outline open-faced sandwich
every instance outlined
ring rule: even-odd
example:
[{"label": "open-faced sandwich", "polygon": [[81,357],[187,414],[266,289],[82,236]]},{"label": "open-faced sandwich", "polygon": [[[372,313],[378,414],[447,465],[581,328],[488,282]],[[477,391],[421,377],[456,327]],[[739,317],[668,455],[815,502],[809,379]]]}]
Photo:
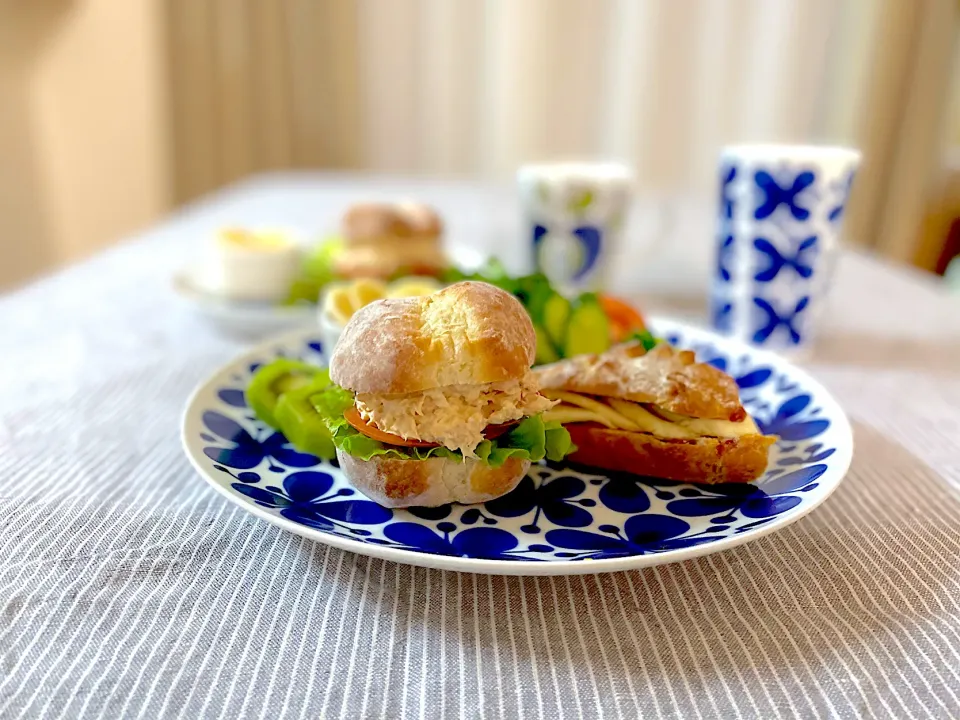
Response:
[{"label": "open-faced sandwich", "polygon": [[473,503],[490,500],[513,490],[533,463],[545,457],[559,461],[571,447],[568,433],[557,422],[545,424],[542,413],[557,404],[540,394],[531,367],[536,353],[536,335],[524,307],[509,293],[481,282],[460,282],[429,296],[378,300],[355,313],[340,336],[330,360],[331,385],[310,399],[330,431],[341,469],[354,486],[370,498],[388,507],[435,506],[450,502]]},{"label": "open-faced sandwich", "polygon": [[583,355],[538,368],[535,374],[543,394],[560,403],[543,414],[546,419],[563,423],[577,449],[567,459],[579,465],[688,482],[705,484],[755,481],[766,471],[769,448],[777,438],[762,434],[740,403],[737,385],[731,377],[710,365],[696,362],[694,354],[661,343],[648,352],[638,343],[627,343],[599,355]]}]

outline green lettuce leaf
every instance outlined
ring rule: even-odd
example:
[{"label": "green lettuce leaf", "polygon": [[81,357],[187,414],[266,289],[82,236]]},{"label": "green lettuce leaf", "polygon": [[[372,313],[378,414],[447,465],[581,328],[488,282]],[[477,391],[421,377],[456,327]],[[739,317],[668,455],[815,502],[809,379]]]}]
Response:
[{"label": "green lettuce leaf", "polygon": [[[343,414],[354,402],[353,394],[339,386],[333,384],[310,399],[328,427],[336,447],[346,453],[367,461],[375,456],[394,457],[400,459],[423,460],[435,457],[443,457],[457,461],[464,460],[461,454],[443,447],[429,448],[402,448],[385,444],[365,436],[347,423]],[[475,453],[481,460],[494,467],[499,467],[511,457],[536,462],[546,458],[557,462],[574,449],[568,433],[557,421],[546,422],[538,415],[523,420],[509,432],[493,440],[484,440],[477,447]]]},{"label": "green lettuce leaf", "polygon": [[635,330],[622,340],[621,342],[627,342],[636,340],[641,343],[645,351],[650,351],[658,344],[663,341],[655,337],[646,329],[644,330]]},{"label": "green lettuce leaf", "polygon": [[316,304],[324,287],[337,278],[334,268],[334,259],[343,250],[344,242],[340,237],[332,237],[326,239],[307,251],[301,265],[300,272],[291,285],[288,295],[283,304],[290,305],[301,303],[307,303]]},{"label": "green lettuce leaf", "polygon": [[568,431],[563,427],[559,421],[550,421],[544,423],[545,433],[545,454],[547,459],[554,462],[558,462],[568,455],[576,451],[577,447],[573,444]]}]

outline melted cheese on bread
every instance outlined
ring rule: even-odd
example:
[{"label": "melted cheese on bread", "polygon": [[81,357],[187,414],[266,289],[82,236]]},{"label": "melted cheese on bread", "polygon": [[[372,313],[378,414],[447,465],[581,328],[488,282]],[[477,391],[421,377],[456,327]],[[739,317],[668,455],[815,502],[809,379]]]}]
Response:
[{"label": "melted cheese on bread", "polygon": [[595,422],[612,429],[648,433],[658,437],[672,439],[694,439],[700,437],[714,437],[733,438],[759,433],[757,426],[750,416],[739,422],[688,417],[669,412],[655,406],[647,406],[615,398],[598,398],[562,390],[541,390],[542,394],[553,400],[559,400],[560,404],[544,413],[544,421],[556,420],[564,424],[580,422]]}]

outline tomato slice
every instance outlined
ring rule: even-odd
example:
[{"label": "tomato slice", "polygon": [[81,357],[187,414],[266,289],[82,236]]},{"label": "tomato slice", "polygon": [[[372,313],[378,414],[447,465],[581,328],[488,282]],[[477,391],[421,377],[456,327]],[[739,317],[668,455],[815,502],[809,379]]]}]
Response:
[{"label": "tomato slice", "polygon": [[520,422],[518,419],[507,423],[492,425],[488,425],[484,430],[483,434],[486,439],[492,440],[508,432]]},{"label": "tomato slice", "polygon": [[[385,432],[363,419],[356,407],[352,406],[344,412],[344,417],[351,426],[366,436],[386,444],[404,447],[438,447],[439,443],[423,441],[415,439],[406,439],[394,434]],[[506,423],[486,426],[483,434],[486,439],[494,439],[509,431],[521,421],[517,420]]]},{"label": "tomato slice", "polygon": [[362,418],[354,405],[344,412],[344,417],[351,426],[368,437],[387,444],[404,447],[438,447],[440,444],[411,439],[407,439],[395,434],[384,432]]}]

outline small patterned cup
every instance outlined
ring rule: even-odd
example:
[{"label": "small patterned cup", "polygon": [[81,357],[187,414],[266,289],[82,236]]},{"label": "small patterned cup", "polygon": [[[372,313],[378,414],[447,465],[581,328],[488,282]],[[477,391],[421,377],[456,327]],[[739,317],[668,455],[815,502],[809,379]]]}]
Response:
[{"label": "small patterned cup", "polygon": [[711,325],[720,332],[784,354],[801,356],[809,351],[837,255],[838,240],[844,209],[861,155],[857,150],[835,147],[781,145],[743,145],[724,148],[720,163],[720,199],[716,265],[710,296]]},{"label": "small patterned cup", "polygon": [[602,290],[606,284],[611,257],[621,244],[621,237],[631,195],[633,173],[627,166],[612,162],[560,162],[522,166],[517,173],[518,188],[524,215],[524,233],[529,238],[531,255],[535,269],[545,273],[552,283],[563,292],[574,293],[586,290]]}]

